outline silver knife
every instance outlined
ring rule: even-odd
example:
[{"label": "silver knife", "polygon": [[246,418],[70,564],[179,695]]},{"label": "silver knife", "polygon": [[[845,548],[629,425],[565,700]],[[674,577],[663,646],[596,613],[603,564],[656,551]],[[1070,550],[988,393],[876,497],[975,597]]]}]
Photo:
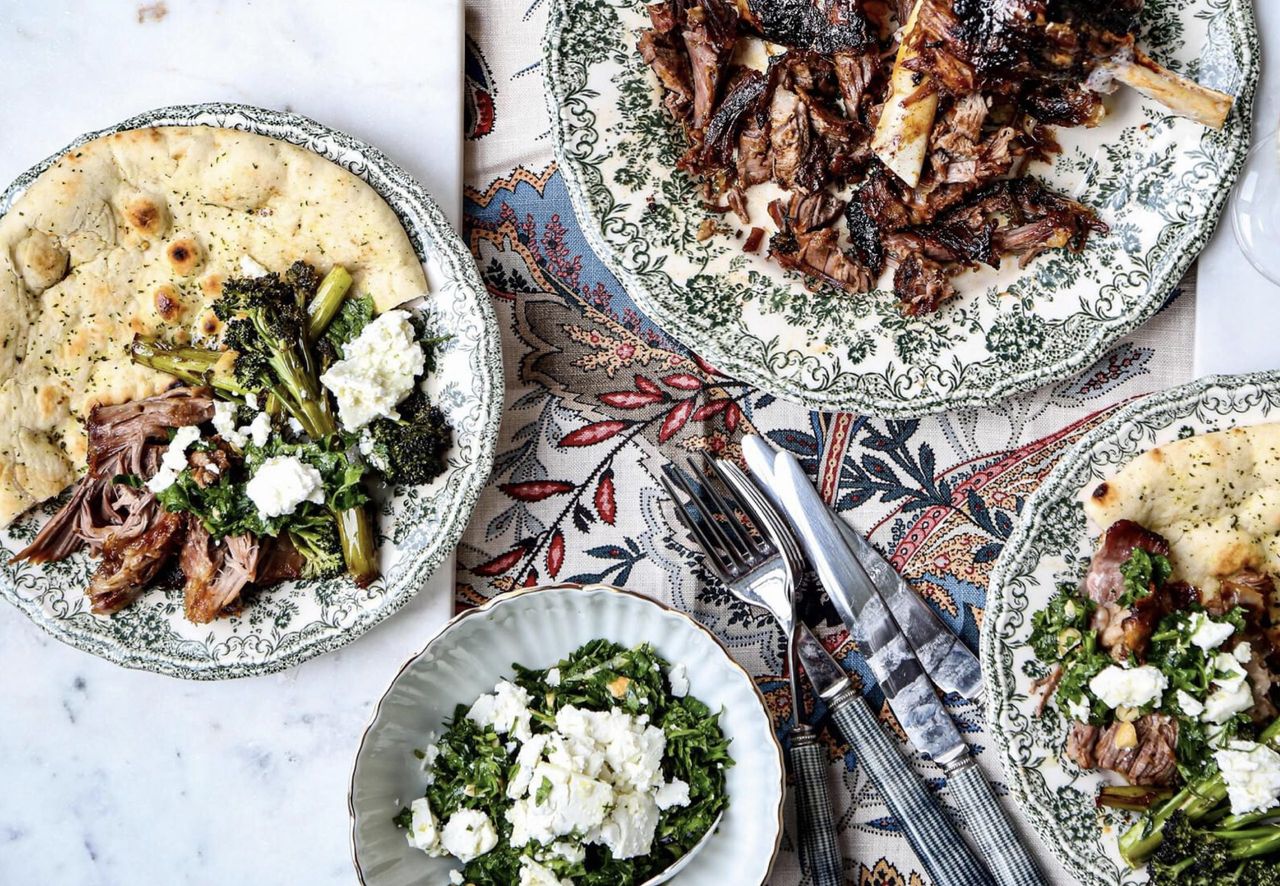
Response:
[{"label": "silver knife", "polygon": [[[833,514],[842,538],[853,554],[862,564],[929,677],[940,690],[976,701],[982,698],[981,666],[975,655],[867,540],[845,522]],[[749,435],[743,439],[742,446],[745,460],[765,491],[779,507],[772,469],[775,451],[761,436]]]},{"label": "silver knife", "polygon": [[1045,882],[1013,829],[913,651],[859,561],[850,553],[833,518],[793,455],[781,451],[774,458],[773,475],[780,502],[840,616],[862,644],[869,665],[899,723],[916,749],[942,766],[962,816],[991,871],[999,882],[1024,886],[1039,886]]}]

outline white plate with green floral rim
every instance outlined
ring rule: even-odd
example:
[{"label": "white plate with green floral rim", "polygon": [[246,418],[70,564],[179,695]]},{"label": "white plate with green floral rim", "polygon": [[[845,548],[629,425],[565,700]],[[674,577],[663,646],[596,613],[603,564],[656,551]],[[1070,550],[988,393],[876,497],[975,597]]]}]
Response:
[{"label": "white plate with green floral rim", "polygon": [[83,553],[50,565],[8,564],[9,557],[31,539],[64,498],[31,511],[0,533],[0,593],[42,628],[64,642],[124,666],[192,679],[221,679],[280,671],[347,644],[404,605],[454,549],[491,470],[503,400],[500,337],[490,302],[470,253],[420,184],[376,149],[300,115],[227,102],[159,108],[84,136],[23,174],[0,195],[0,213],[10,207],[25,188],[67,150],[106,134],[149,126],[202,125],[234,128],[287,141],[313,151],[364,179],[396,212],[427,271],[433,290],[420,309],[435,333],[449,336],[427,388],[456,430],[445,473],[427,486],[409,488],[379,506],[378,535],[381,578],[363,590],[345,578],[287,583],[255,595],[241,615],[197,626],[185,620],[180,590],[150,590],[124,610],[109,618],[91,615],[83,592],[94,563]]},{"label": "white plate with green floral rim", "polygon": [[1119,857],[1115,840],[1128,821],[1124,815],[1095,807],[1095,796],[1105,777],[1095,772],[1083,772],[1064,756],[1068,724],[1052,707],[1036,717],[1037,700],[1029,692],[1031,681],[1043,672],[1029,646],[1030,615],[1046,606],[1060,582],[1080,583],[1092,557],[1094,542],[1086,528],[1081,495],[1099,481],[1113,475],[1131,459],[1152,447],[1189,436],[1280,420],[1280,371],[1242,376],[1218,376],[1155,394],[1122,409],[1075,444],[1028,500],[991,576],[981,637],[981,660],[987,688],[989,730],[996,740],[1011,792],[1027,817],[1064,866],[1083,882],[1095,886],[1145,882],[1145,874],[1131,872]]},{"label": "white plate with green floral rim", "polygon": [[682,886],[752,886],[765,883],[781,843],[786,776],[781,752],[764,699],[754,682],[714,635],[690,616],[636,592],[605,585],[561,584],[517,591],[495,597],[482,606],[459,614],[400,670],[376,706],[356,753],[348,796],[353,861],[363,886],[410,886],[448,882],[448,871],[458,866],[452,858],[432,858],[409,846],[393,819],[405,804],[426,792],[426,776],[412,749],[422,747],[428,733],[440,732],[458,704],[468,704],[512,673],[512,662],[535,668],[549,667],[591,640],[603,638],[631,647],[647,641],[669,662],[685,664],[692,695],[717,711],[735,764],[725,772],[729,804],[715,834],[675,880]]},{"label": "white plate with green floral rim", "polygon": [[[1059,130],[1063,153],[1051,167],[1035,163],[1032,171],[1054,187],[1096,208],[1113,229],[1110,236],[1092,238],[1083,254],[1047,253],[1019,272],[1014,262],[957,278],[960,295],[933,314],[906,319],[887,290],[867,297],[815,292],[762,256],[743,253],[740,239],[720,234],[699,242],[698,227],[706,217],[690,178],[674,170],[685,140],[660,103],[660,87],[634,49],[638,31],[648,24],[644,0],[554,0],[545,45],[544,74],[556,153],[577,213],[591,245],[648,315],[669,333],[731,375],[812,409],[857,411],[890,417],[911,416],[979,404],[1068,376],[1099,358],[1113,342],[1158,311],[1211,234],[1247,149],[1260,49],[1250,0],[1147,0],[1142,44],[1159,62],[1237,97],[1236,108],[1220,133],[1174,117],[1126,90],[1107,99],[1110,112],[1100,127]],[[750,205],[753,220],[765,219],[763,189],[755,188]]]}]

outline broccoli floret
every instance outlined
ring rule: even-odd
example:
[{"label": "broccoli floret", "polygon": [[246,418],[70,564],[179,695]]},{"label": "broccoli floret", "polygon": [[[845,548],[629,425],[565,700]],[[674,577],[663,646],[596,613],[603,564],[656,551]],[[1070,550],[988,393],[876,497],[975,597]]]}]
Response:
[{"label": "broccoli floret", "polygon": [[399,405],[399,420],[380,418],[371,423],[367,428],[368,440],[366,446],[370,462],[390,483],[408,485],[426,484],[442,473],[445,467],[445,457],[452,444],[452,430],[441,411],[431,404],[426,394],[418,389]]},{"label": "broccoli floret", "polygon": [[[1280,850],[1280,826],[1251,827],[1253,817],[1244,817],[1242,827],[1231,826],[1209,830],[1198,828],[1186,814],[1180,811],[1172,815],[1163,827],[1163,839],[1150,861],[1149,870],[1152,886],[1216,886],[1220,884],[1245,883],[1254,886],[1259,880],[1254,878],[1241,879],[1242,875],[1257,870],[1260,874],[1268,868],[1273,870],[1280,866],[1274,858],[1266,858]],[[1263,874],[1261,882],[1268,882]]]},{"label": "broccoli floret", "polygon": [[290,539],[303,558],[303,578],[325,578],[339,574],[344,566],[342,547],[336,524],[328,512],[315,514],[302,521],[296,521],[289,526]]}]

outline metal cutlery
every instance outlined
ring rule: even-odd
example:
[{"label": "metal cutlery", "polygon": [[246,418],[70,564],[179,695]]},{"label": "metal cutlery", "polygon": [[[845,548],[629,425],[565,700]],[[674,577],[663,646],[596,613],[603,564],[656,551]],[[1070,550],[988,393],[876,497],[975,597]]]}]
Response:
[{"label": "metal cutlery", "polygon": [[962,817],[990,869],[1000,883],[1016,886],[1042,886],[1043,877],[1019,840],[964,741],[938,697],[929,678],[861,563],[848,550],[837,524],[793,455],[782,451],[774,457],[772,474],[776,493],[792,526],[842,619],[861,642],[870,667],[898,721],[918,751],[927,755],[944,768]]},{"label": "metal cutlery", "polygon": [[[837,526],[845,543],[870,576],[875,587],[931,680],[942,692],[953,692],[967,699],[978,701],[983,693],[980,663],[963,642],[875,549],[872,545],[848,524],[836,517]],[[742,442],[744,457],[750,469],[775,505],[781,509],[773,479],[774,450],[761,436],[749,435]]]},{"label": "metal cutlery", "polygon": [[[803,564],[793,538],[778,544],[778,526],[769,531],[762,517],[743,501],[740,492],[713,461],[707,460],[708,471],[689,473],[673,465],[665,465],[661,479],[676,506],[676,515],[703,549],[708,567],[740,600],[767,610],[775,617],[788,639],[788,673],[792,702],[793,724],[788,743],[788,754],[797,783],[797,814],[802,865],[815,886],[841,886],[845,879],[831,811],[826,760],[813,728],[806,721],[799,672],[800,625],[795,616],[791,595]],[[710,473],[718,474],[730,494],[727,498],[714,488]],[[738,515],[752,519],[759,534],[748,533]],[[694,514],[688,511],[677,489],[687,495]]]},{"label": "metal cutlery", "polygon": [[[967,886],[992,883],[989,872],[975,856],[886,732],[882,729],[860,693],[855,688],[849,676],[803,624],[799,633],[799,658],[816,693],[827,702],[831,719],[845,740],[855,746],[868,773],[935,883]],[[753,518],[774,540],[777,547],[799,563],[799,544],[787,524],[760,490],[736,465],[728,462],[712,462],[717,472],[751,509]]]}]

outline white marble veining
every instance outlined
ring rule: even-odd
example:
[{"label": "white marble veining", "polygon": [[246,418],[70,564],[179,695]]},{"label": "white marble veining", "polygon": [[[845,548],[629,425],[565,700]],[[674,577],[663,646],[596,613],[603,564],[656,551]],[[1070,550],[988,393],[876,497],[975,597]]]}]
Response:
[{"label": "white marble veining", "polygon": [[[450,611],[452,581],[447,573],[431,583],[405,609],[347,648],[280,675],[236,681],[198,684],[116,667],[51,639],[10,606],[0,601],[0,884],[305,884],[351,884],[346,792],[352,757],[373,704],[405,659],[421,648]],[[456,222],[460,208],[460,92],[461,0],[279,3],[194,0],[34,3],[0,0],[0,67],[7,96],[0,110],[0,180],[7,181],[80,134],[157,106],[224,99],[297,111],[378,146],[425,183]]]}]

